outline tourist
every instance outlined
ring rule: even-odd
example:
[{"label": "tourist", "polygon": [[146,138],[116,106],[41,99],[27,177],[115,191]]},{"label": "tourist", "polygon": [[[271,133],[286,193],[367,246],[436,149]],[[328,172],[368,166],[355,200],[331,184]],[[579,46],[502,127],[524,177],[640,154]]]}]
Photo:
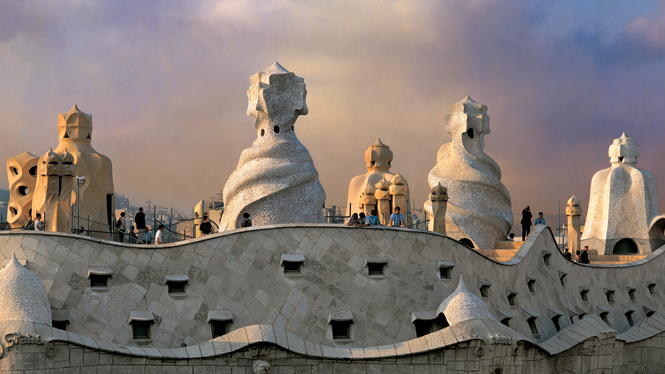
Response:
[{"label": "tourist", "polygon": [[580,261],[578,262],[585,264],[590,264],[590,261],[588,255],[588,246],[585,246],[580,256]]},{"label": "tourist", "polygon": [[212,230],[212,225],[207,215],[203,215],[203,221],[200,225],[199,227],[200,235],[202,236],[211,234]]},{"label": "tourist", "polygon": [[44,222],[41,221],[42,216],[41,213],[37,213],[34,222],[34,227],[35,231],[45,231],[45,227]]},{"label": "tourist", "polygon": [[243,218],[241,221],[241,228],[248,227],[252,227],[252,220],[249,218],[251,217],[250,214],[245,212],[244,214],[243,212]]},{"label": "tourist", "polygon": [[361,212],[359,215],[359,225],[357,226],[367,226],[369,225],[367,219],[367,218],[364,213],[365,212]]},{"label": "tourist", "polygon": [[158,227],[158,230],[155,237],[155,244],[164,244],[163,232],[164,230],[164,225],[160,224]]},{"label": "tourist", "polygon": [[535,220],[534,225],[536,225],[541,224],[546,225],[546,222],[544,218],[543,219],[543,214],[544,213],[540,212],[538,214],[539,217]]},{"label": "tourist", "polygon": [[400,207],[395,207],[394,209],[394,213],[389,217],[391,227],[407,227],[404,218],[400,212]]},{"label": "tourist", "polygon": [[[150,232],[150,227],[146,226],[144,233],[143,240],[145,244],[151,244],[153,240],[153,235],[151,231]],[[141,240],[140,238],[139,240]]]},{"label": "tourist", "polygon": [[510,233],[509,238],[508,240],[510,241],[514,241],[514,237],[515,235],[514,233]]},{"label": "tourist", "polygon": [[564,252],[563,254],[566,259],[567,257],[567,259],[572,261],[572,254],[570,252],[568,247],[565,247]]},{"label": "tourist", "polygon": [[530,231],[531,221],[532,216],[529,205],[522,212],[523,217],[521,221],[522,229],[522,241],[525,241],[525,238],[529,235]]},{"label": "tourist", "polygon": [[138,235],[140,241],[141,239],[141,231],[146,231],[147,229],[145,219],[145,214],[143,213],[143,209],[141,206],[138,213],[136,213],[134,221],[136,226],[137,231],[138,229]]},{"label": "tourist", "polygon": [[24,224],[22,228],[24,230],[34,230],[34,223],[30,214],[28,217],[28,219]]},{"label": "tourist", "polygon": [[129,238],[130,239],[128,239],[130,243],[136,243],[135,231],[134,230],[134,225],[130,225],[128,232]]},{"label": "tourist", "polygon": [[357,213],[353,213],[351,217],[348,218],[345,224],[347,226],[357,226],[360,224]]},{"label": "tourist", "polygon": [[367,217],[368,224],[371,226],[378,225],[380,225],[380,221],[377,215],[375,210],[373,210],[370,212],[370,216]]},{"label": "tourist", "polygon": [[126,220],[125,216],[126,214],[125,212],[121,212],[120,217],[117,222],[116,225],[116,229],[118,230],[119,242],[123,242],[124,240],[124,236],[126,229]]}]

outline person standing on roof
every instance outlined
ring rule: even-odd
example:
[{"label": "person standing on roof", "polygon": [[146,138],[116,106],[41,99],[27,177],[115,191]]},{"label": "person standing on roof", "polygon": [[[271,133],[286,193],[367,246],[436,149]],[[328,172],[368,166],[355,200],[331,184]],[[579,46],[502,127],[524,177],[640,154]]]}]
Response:
[{"label": "person standing on roof", "polygon": [[532,216],[529,205],[522,212],[523,217],[521,221],[522,229],[522,241],[525,241],[525,238],[529,235],[530,231],[531,221]]}]

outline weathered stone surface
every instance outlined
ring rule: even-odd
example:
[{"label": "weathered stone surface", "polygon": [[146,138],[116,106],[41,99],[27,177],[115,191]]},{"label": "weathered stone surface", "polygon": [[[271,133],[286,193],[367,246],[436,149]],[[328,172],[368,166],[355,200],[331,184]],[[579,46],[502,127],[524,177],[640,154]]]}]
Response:
[{"label": "weathered stone surface", "polygon": [[15,256],[10,259],[10,263],[0,271],[0,322],[9,321],[22,321],[33,322],[51,326],[51,309],[47,294],[42,281],[36,276],[19,263]]},{"label": "weathered stone surface", "polygon": [[254,226],[284,223],[311,223],[324,221],[321,212],[325,195],[309,152],[299,141],[294,130],[294,124],[298,116],[307,114],[305,81],[276,63],[269,68],[254,75],[250,79],[251,85],[247,93],[249,100],[247,115],[256,117],[255,125],[257,137],[252,147],[244,150],[241,155],[238,165],[226,183],[223,192],[225,205],[225,211],[220,224],[220,230],[230,230],[238,227],[244,213],[250,213]]},{"label": "weathered stone surface", "polygon": [[[486,106],[476,102],[468,96],[452,106],[452,113],[447,121],[446,130],[452,137],[452,141],[443,145],[438,152],[436,166],[429,172],[428,179],[430,189],[440,184],[447,188],[449,196],[446,215],[446,228],[449,235],[455,239],[469,238],[477,248],[492,249],[495,241],[505,240],[513,222],[510,194],[501,182],[501,171],[497,163],[484,152],[484,136],[490,133],[489,120]],[[425,209],[429,215],[433,215],[431,201],[425,202]]]},{"label": "weathered stone surface", "polygon": [[7,221],[13,229],[21,228],[30,217],[29,213],[32,208],[32,198],[35,188],[37,173],[38,157],[27,151],[22,154],[9,158],[7,162],[7,173],[9,184],[10,197],[7,206]]},{"label": "weathered stone surface", "polygon": [[590,193],[589,208],[582,236],[582,240],[597,238],[605,242],[605,254],[612,255],[615,245],[620,239],[629,238],[636,242],[639,253],[649,253],[657,248],[650,248],[649,241],[649,226],[654,218],[659,214],[657,198],[656,181],[652,173],[636,167],[637,159],[640,154],[640,148],[632,138],[628,138],[624,133],[619,139],[615,139],[609,149],[611,167],[597,172],[592,179]]},{"label": "weathered stone surface", "polygon": [[[289,348],[287,333],[316,344],[332,345],[327,315],[340,311],[353,311],[355,336],[349,347],[363,348],[402,343],[416,337],[411,315],[415,311],[435,311],[441,302],[456,289],[456,282],[439,277],[440,260],[452,266],[452,276],[456,279],[463,273],[469,293],[478,297],[496,319],[498,310],[513,311],[510,328],[529,338],[533,335],[520,309],[529,309],[541,316],[536,321],[541,342],[557,333],[548,316],[548,310],[597,312],[596,304],[607,308],[609,325],[621,333],[630,328],[623,305],[635,305],[633,319],[635,324],[646,318],[641,303],[656,311],[665,309],[660,293],[665,276],[660,269],[665,258],[658,252],[637,266],[583,266],[567,261],[559,254],[549,229],[538,226],[508,266],[492,261],[450,239],[435,233],[385,228],[353,228],[316,224],[312,225],[288,225],[229,232],[176,244],[166,250],[179,269],[164,262],[158,267],[149,266],[151,257],[165,255],[165,250],[129,245],[122,246],[97,239],[81,239],[74,242],[68,236],[57,233],[0,233],[0,254],[19,250],[28,255],[42,253],[48,258],[57,258],[61,247],[76,255],[78,260],[46,264],[28,262],[29,270],[51,285],[48,292],[50,304],[67,305],[70,321],[67,328],[75,337],[79,334],[102,341],[133,345],[129,313],[133,310],[151,311],[156,322],[151,327],[152,342],[141,343],[142,348],[179,347],[184,341],[190,346],[212,339],[204,307],[231,311],[233,349],[240,349],[250,343],[245,326],[262,325],[250,328],[252,342],[273,342]],[[92,266],[109,266],[98,255],[107,252],[135,267],[141,276],[132,281],[122,273],[112,275],[107,292],[96,292],[88,289],[87,273]],[[295,281],[285,276],[279,262],[283,254],[291,254],[294,248],[301,248],[305,259],[303,276]],[[189,274],[188,296],[180,299],[171,298],[164,283],[167,274]],[[191,260],[202,242],[216,244],[215,250],[206,255],[219,259],[218,265],[201,269]],[[369,258],[387,260],[387,277],[379,279],[370,278],[363,264]],[[213,349],[220,354],[232,350],[229,336],[213,340]],[[445,343],[459,341],[451,328],[441,331]],[[515,308],[508,304],[506,290],[517,291]],[[605,288],[616,290],[614,303],[607,303]],[[487,297],[480,297],[480,284],[491,284]],[[581,301],[578,285],[588,289],[588,301]],[[536,280],[534,293],[527,288],[527,276]],[[559,320],[562,329],[571,325],[569,315]],[[544,266],[543,252],[551,253],[550,266]],[[634,288],[635,303],[630,300],[626,286]],[[564,286],[558,279],[560,273],[567,273]],[[297,350],[302,354],[313,354],[305,347]],[[647,280],[656,285],[652,296]],[[54,336],[62,336],[62,330],[53,329]],[[254,263],[261,263],[261,270],[255,270]],[[53,242],[43,247],[45,241]]]},{"label": "weathered stone surface", "polygon": [[372,210],[376,210],[378,216],[383,224],[387,224],[387,219],[397,206],[407,220],[407,224],[411,224],[407,216],[406,201],[410,201],[410,191],[406,179],[399,173],[394,174],[390,172],[390,167],[393,160],[393,153],[388,146],[382,143],[380,138],[365,151],[364,158],[366,163],[367,173],[354,177],[349,184],[347,206],[347,215],[363,212],[366,216],[370,215]]}]

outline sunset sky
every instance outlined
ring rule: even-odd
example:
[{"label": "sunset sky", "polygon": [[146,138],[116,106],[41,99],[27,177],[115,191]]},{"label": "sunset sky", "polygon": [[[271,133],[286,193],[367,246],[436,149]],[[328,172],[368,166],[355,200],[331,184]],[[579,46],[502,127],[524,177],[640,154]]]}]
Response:
[{"label": "sunset sky", "polygon": [[[435,164],[438,148],[450,139],[443,123],[451,105],[467,95],[489,107],[491,134],[485,137],[485,152],[500,164],[516,215],[526,206],[553,214],[574,193],[580,198],[586,214],[591,178],[596,171],[609,167],[608,146],[624,132],[642,147],[637,166],[653,172],[658,183],[660,211],[665,211],[665,119],[665,3],[661,1],[593,0],[524,1],[518,0],[353,1],[242,0],[238,1],[6,1],[0,3],[0,160],[27,151],[40,155],[57,145],[57,114],[69,111],[75,103],[94,117],[93,148],[112,159],[115,189],[144,206],[148,199],[190,215],[195,202],[214,195],[223,187],[244,148],[250,147],[255,137],[253,118],[246,117],[248,78],[276,61],[306,81],[309,114],[299,118],[296,128],[299,139],[309,149],[327,195],[326,205],[345,205],[348,183],[354,176],[365,172],[363,153],[378,137],[394,151],[393,172],[399,171],[408,181],[418,208],[428,196],[427,174]],[[5,175],[0,187],[8,188]]]}]

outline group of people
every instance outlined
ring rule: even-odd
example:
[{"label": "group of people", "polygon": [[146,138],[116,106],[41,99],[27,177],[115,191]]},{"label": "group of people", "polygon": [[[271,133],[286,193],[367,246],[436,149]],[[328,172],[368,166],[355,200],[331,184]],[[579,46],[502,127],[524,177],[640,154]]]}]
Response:
[{"label": "group of people", "polygon": [[[522,226],[522,240],[524,241],[526,237],[530,232],[531,220],[532,216],[531,211],[528,205],[522,212],[522,218],[521,222]],[[576,251],[577,258],[577,262],[585,264],[589,264],[590,262],[588,252],[588,246],[585,246],[582,251]],[[545,225],[547,223],[543,217],[543,213],[539,212],[534,224],[536,225],[541,224]],[[565,247],[563,255],[569,260],[574,261],[568,247]],[[509,240],[513,241],[514,235],[511,233]]]},{"label": "group of people", "polygon": [[[576,252],[577,258],[577,262],[579,263],[586,264],[590,264],[590,262],[588,252],[589,247],[585,246],[582,251],[577,250]],[[568,247],[565,247],[563,255],[569,260],[574,261],[572,257],[572,255]]]},{"label": "group of people", "polygon": [[[132,225],[127,228],[127,220],[125,212],[121,212],[119,217],[115,224],[115,232],[119,242],[123,242],[126,234],[133,238],[137,238],[146,244],[151,244],[153,240],[153,234],[146,225],[145,214],[141,206],[133,219],[136,226]],[[45,231],[45,224],[40,213],[37,213],[33,222],[31,215],[23,226],[23,230],[28,230]],[[203,221],[199,227],[201,236],[210,234],[215,232],[215,231],[207,215],[203,217]],[[158,228],[154,236],[154,244],[164,244],[164,234],[165,226],[159,223]],[[244,213],[241,222],[241,227],[252,227],[252,222],[249,213]],[[135,227],[138,231],[138,236],[135,235]]]},{"label": "group of people", "polygon": [[[522,219],[520,222],[522,226],[522,241],[525,241],[526,237],[529,235],[530,231],[532,214],[529,205],[522,212]],[[543,216],[543,212],[539,212],[537,218],[534,223],[536,225],[541,224],[546,225],[546,222]],[[515,236],[511,234],[511,239]]]},{"label": "group of people", "polygon": [[[531,219],[533,216],[531,213],[531,209],[527,204],[527,207],[522,210],[522,219],[520,222],[522,225],[522,241],[524,241],[531,231]],[[543,217],[543,212],[538,212],[538,217],[534,223],[536,225],[546,225],[545,220]]]},{"label": "group of people", "polygon": [[[522,218],[520,222],[522,226],[522,241],[525,241],[526,237],[529,235],[530,231],[532,215],[529,205],[522,212]],[[547,225],[543,215],[543,212],[539,212],[534,224],[536,225],[540,224]],[[514,241],[515,234],[510,232],[508,241]]]},{"label": "group of people", "polygon": [[[380,225],[380,218],[376,215],[376,211],[372,210],[369,216],[366,216],[364,212],[359,213],[353,213],[347,220],[345,224],[347,226],[373,226]],[[395,206],[394,212],[389,218],[388,226],[395,227],[407,227],[405,218],[400,212],[400,208]]]},{"label": "group of people", "polygon": [[37,213],[35,216],[35,220],[33,222],[32,217],[33,216],[28,216],[28,220],[24,223],[22,229],[25,230],[45,231],[45,223],[46,222],[42,221],[42,217],[41,213]]}]

